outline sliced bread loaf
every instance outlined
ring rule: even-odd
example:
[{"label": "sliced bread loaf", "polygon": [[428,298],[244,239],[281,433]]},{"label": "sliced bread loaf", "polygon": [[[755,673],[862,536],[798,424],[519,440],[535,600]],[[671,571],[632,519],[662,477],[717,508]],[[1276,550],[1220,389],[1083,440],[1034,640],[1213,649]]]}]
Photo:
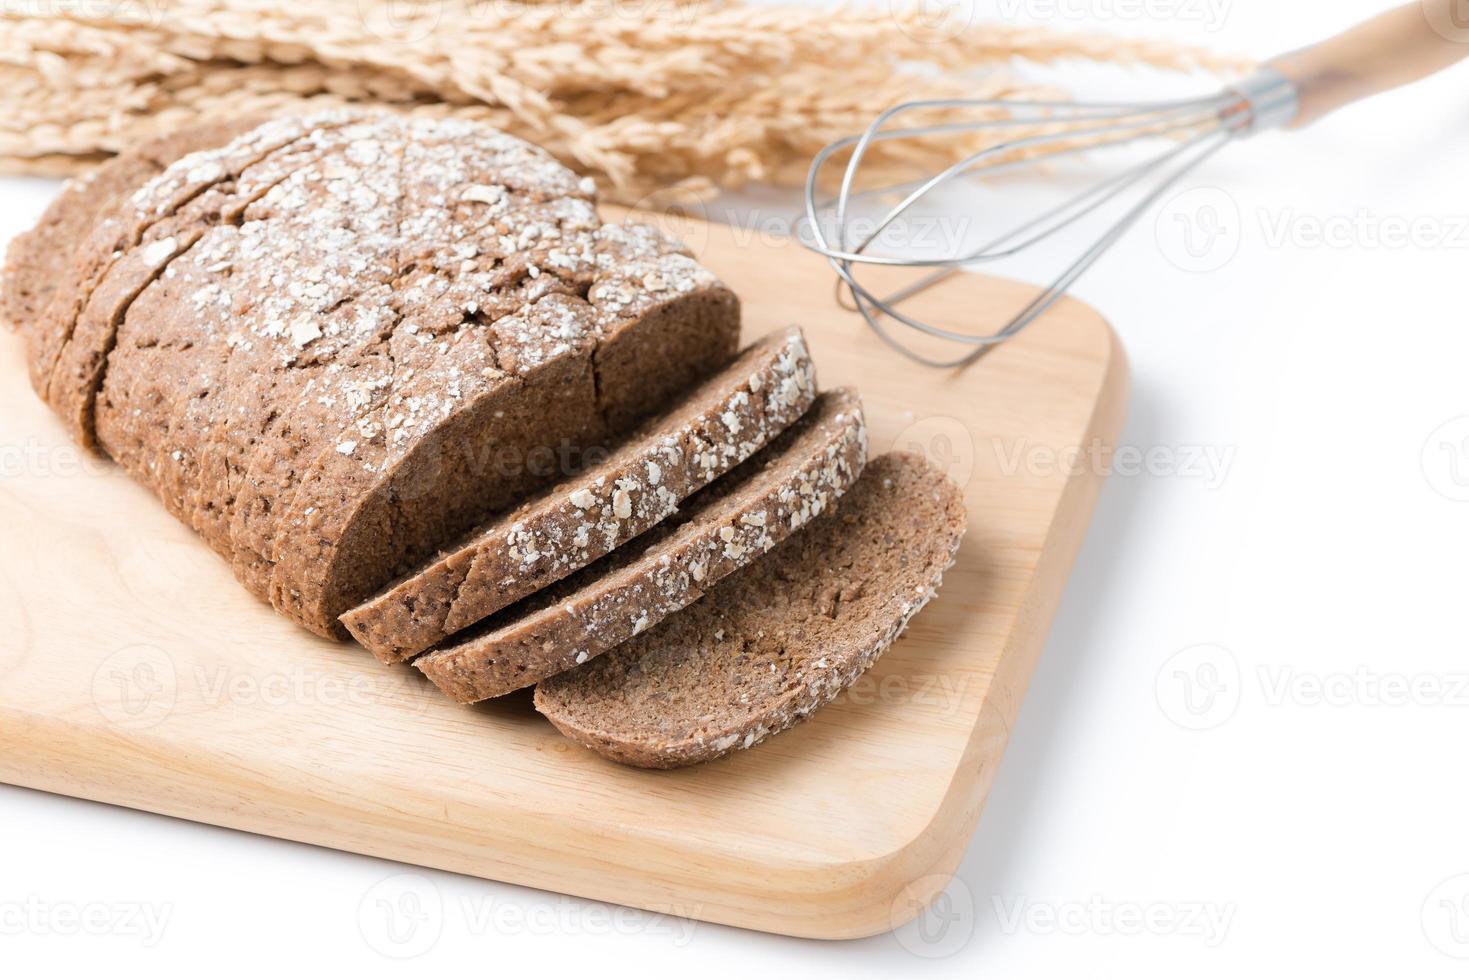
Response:
[{"label": "sliced bread loaf", "polygon": [[467,536],[422,568],[341,617],[351,634],[385,663],[411,658],[450,636],[600,558],[673,514],[681,501],[748,458],[798,419],[815,399],[815,375],[800,329],[792,327],[760,339],[727,367],[688,394],[673,409],[650,422],[600,464],[560,484]]},{"label": "sliced bread loaf", "polygon": [[699,495],[677,517],[597,563],[492,618],[466,638],[419,658],[415,663],[440,689],[460,703],[493,698],[584,663],[638,634],[697,599],[715,583],[764,554],[818,516],[857,479],[865,462],[866,434],[859,398],[852,392],[838,389],[821,395],[806,416],[762,452]]},{"label": "sliced bread loaf", "polygon": [[959,488],[918,456],[894,453],[873,460],[856,486],[826,515],[763,560],[729,577],[692,606],[599,659],[538,684],[534,705],[566,736],[615,761],[648,768],[672,768],[709,760],[756,743],[799,722],[847,688],[899,636],[912,616],[929,601],[956,556],[966,519]]},{"label": "sliced bread loaf", "polygon": [[[740,328],[737,298],[675,244],[647,228],[600,223],[591,187],[540,149],[476,123],[337,111],[269,122],[233,138],[226,129],[183,142],[190,147],[223,141],[175,160],[127,195],[77,242],[28,241],[10,256],[19,271],[7,281],[7,309],[25,321],[34,385],[82,443],[104,449],[233,564],[240,581],[296,621],[322,635],[347,636],[337,617],[479,522],[567,474],[534,465],[541,453],[576,455],[624,433],[733,358]],[[41,246],[75,252],[38,314],[34,251]]]}]

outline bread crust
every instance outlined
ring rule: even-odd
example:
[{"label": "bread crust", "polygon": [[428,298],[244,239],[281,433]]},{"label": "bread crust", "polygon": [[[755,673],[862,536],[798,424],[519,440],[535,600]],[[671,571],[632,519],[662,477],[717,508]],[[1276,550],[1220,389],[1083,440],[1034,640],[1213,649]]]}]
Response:
[{"label": "bread crust", "polygon": [[238,120],[211,123],[147,139],[98,165],[85,175],[69,180],[32,229],[17,235],[8,245],[0,294],[0,317],[10,330],[27,333],[43,313],[74,255],[64,245],[83,241],[97,223],[114,214],[128,196],[180,157],[201,149],[219,146],[265,121],[261,118],[248,117]]}]

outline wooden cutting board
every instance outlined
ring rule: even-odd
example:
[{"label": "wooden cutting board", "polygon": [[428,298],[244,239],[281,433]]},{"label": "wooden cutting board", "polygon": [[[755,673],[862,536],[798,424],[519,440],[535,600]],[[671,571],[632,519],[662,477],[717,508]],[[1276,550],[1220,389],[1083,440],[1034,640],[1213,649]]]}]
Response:
[{"label": "wooden cutting board", "polygon": [[[83,456],[27,386],[19,340],[0,335],[0,637],[0,781],[244,830],[753,929],[810,937],[856,937],[888,930],[915,916],[952,874],[975,826],[1093,507],[1126,400],[1126,360],[1110,328],[1091,310],[1067,300],[1012,342],[962,372],[925,369],[896,356],[835,302],[830,269],[795,244],[765,232],[685,221],[673,227],[744,299],[747,337],[795,322],[806,328],[823,386],[858,385],[866,401],[873,454],[896,448],[925,452],[965,488],[970,531],[939,596],[855,689],[796,729],[718,763],[670,773],[621,768],[564,740],[520,695],[473,708],[449,704],[410,669],[382,667],[357,647],[321,641],[283,621],[237,585],[226,565],[111,464]],[[991,325],[1029,295],[1013,284],[963,274],[926,294],[917,312],[954,324]]]}]

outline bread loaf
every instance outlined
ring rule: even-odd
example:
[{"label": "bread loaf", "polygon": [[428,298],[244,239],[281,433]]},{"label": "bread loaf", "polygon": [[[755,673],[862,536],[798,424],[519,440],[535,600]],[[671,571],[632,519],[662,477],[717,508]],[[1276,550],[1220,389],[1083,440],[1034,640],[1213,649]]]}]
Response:
[{"label": "bread loaf", "polygon": [[[84,232],[73,214],[49,224],[80,236],[69,244],[28,238],[9,257],[19,272],[7,277],[6,311],[25,325],[34,384],[79,441],[113,457],[232,563],[240,580],[286,615],[320,635],[346,636],[337,617],[474,524],[575,468],[536,462],[577,457],[617,436],[730,360],[738,339],[738,305],[734,295],[676,245],[646,227],[602,224],[589,186],[538,148],[474,123],[335,112],[273,121],[176,160],[150,177],[143,166],[118,179],[146,178]],[[33,285],[46,263],[36,250],[61,245],[76,254],[47,297]],[[214,142],[207,133],[182,138],[181,146]]]}]

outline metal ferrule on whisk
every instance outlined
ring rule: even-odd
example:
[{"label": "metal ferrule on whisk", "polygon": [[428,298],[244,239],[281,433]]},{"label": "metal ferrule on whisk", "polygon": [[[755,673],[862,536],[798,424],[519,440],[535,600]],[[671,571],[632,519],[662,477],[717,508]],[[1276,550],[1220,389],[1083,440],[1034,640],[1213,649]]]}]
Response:
[{"label": "metal ferrule on whisk", "polygon": [[1225,124],[1241,136],[1251,135],[1268,130],[1288,127],[1297,117],[1300,109],[1299,89],[1295,82],[1273,68],[1263,67],[1247,78],[1226,90],[1238,97],[1221,113]]}]

